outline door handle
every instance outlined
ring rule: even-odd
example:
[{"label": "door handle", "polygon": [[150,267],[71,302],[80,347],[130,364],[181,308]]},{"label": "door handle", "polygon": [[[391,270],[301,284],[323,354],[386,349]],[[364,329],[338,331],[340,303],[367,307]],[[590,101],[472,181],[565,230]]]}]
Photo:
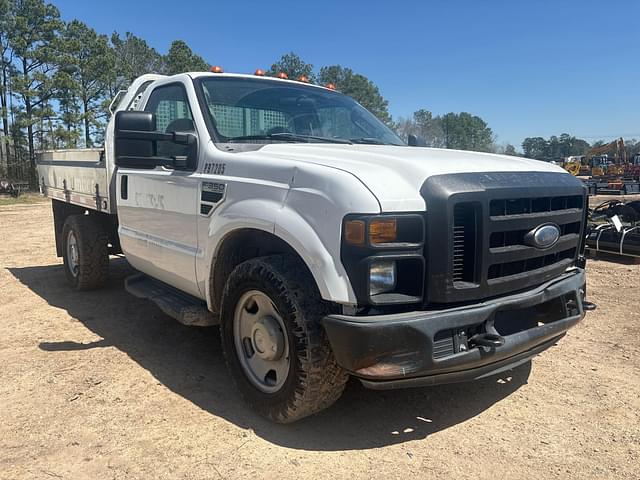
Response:
[{"label": "door handle", "polygon": [[128,176],[126,175],[122,175],[121,178],[121,183],[120,187],[121,193],[121,199],[125,200],[128,199]]}]

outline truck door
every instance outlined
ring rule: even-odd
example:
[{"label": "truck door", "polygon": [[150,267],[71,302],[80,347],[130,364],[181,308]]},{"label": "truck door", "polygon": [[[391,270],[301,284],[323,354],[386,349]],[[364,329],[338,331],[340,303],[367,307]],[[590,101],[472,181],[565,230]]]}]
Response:
[{"label": "truck door", "polygon": [[[195,260],[197,251],[196,212],[198,205],[198,181],[194,176],[194,171],[169,169],[165,167],[157,167],[151,170],[120,168],[118,172],[118,209],[121,243],[128,260],[136,269],[188,293],[199,296],[195,275]],[[196,132],[186,90],[181,82],[156,87],[150,94],[144,110],[156,114],[156,130],[164,132]],[[158,142],[157,155],[170,157],[186,154],[185,147],[168,142]]]}]

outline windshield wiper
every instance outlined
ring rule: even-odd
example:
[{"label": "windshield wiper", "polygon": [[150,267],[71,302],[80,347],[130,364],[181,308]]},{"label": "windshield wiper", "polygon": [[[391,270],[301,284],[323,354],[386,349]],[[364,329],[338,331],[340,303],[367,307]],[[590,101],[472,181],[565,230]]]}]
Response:
[{"label": "windshield wiper", "polygon": [[277,132],[279,133],[268,134],[252,135],[233,137],[227,139],[227,142],[240,142],[246,140],[278,140],[291,142],[295,142],[299,141],[307,143],[311,143],[315,141],[327,143],[352,144],[352,142],[346,139],[307,135],[299,134],[288,132]]},{"label": "windshield wiper", "polygon": [[287,138],[281,138],[275,137],[271,133],[270,135],[262,134],[258,134],[254,135],[250,135],[231,137],[226,139],[226,142],[238,142],[256,140],[271,140],[275,139],[278,140],[295,142],[297,139]]},{"label": "windshield wiper", "polygon": [[328,143],[350,144],[353,143],[349,140],[341,138],[329,137],[325,137],[319,136],[298,134],[286,132],[282,132],[276,133],[270,135],[271,137],[280,138],[300,139],[301,140],[316,141]]},{"label": "windshield wiper", "polygon": [[391,145],[390,143],[371,137],[361,137],[359,138],[353,138],[349,139],[351,143],[364,144],[387,145]]}]

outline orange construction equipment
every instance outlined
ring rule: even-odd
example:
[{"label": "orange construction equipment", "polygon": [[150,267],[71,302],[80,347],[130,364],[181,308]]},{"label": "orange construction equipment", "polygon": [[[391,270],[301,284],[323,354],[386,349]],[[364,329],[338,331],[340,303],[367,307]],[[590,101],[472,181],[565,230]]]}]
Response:
[{"label": "orange construction equipment", "polygon": [[[625,148],[624,139],[621,137],[607,144],[592,148],[583,155],[580,160],[575,159],[570,161],[565,164],[564,168],[574,175],[590,175],[594,177],[598,177],[614,175],[615,176],[624,174],[627,163],[627,157]],[[611,162],[609,153],[613,154]]]},{"label": "orange construction equipment", "polygon": [[[621,137],[609,143],[598,147],[594,147],[585,154],[585,158],[587,165],[591,170],[591,176],[598,177],[614,175],[613,176],[624,174],[624,170],[627,160],[624,139]],[[613,152],[613,162],[609,161],[609,152]]]}]

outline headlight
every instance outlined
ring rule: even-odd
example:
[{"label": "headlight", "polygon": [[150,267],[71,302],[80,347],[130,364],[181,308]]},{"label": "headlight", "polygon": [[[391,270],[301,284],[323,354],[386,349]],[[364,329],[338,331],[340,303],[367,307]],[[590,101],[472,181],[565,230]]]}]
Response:
[{"label": "headlight", "polygon": [[343,227],[343,239],[346,244],[355,247],[394,248],[409,248],[419,246],[424,241],[424,224],[422,218],[416,215],[387,215],[361,216],[355,215],[351,218],[345,219]]},{"label": "headlight", "polygon": [[396,262],[393,260],[382,260],[373,262],[370,266],[369,279],[369,293],[371,296],[392,291],[396,288]]}]

